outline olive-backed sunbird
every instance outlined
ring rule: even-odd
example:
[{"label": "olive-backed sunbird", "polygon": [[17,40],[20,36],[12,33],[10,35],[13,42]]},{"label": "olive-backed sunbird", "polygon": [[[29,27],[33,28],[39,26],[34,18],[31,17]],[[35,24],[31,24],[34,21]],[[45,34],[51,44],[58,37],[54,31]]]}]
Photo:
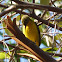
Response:
[{"label": "olive-backed sunbird", "polygon": [[40,46],[40,41],[41,41],[39,28],[38,27],[36,23],[27,15],[24,15],[21,19],[23,26],[23,34],[30,40],[36,43],[37,46]]}]

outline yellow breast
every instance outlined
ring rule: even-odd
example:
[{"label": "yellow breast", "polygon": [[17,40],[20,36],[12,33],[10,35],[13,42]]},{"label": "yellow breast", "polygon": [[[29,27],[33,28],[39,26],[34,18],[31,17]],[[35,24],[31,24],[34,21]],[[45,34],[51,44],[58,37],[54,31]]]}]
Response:
[{"label": "yellow breast", "polygon": [[39,35],[38,30],[36,25],[33,21],[29,21],[27,25],[26,24],[26,29],[24,25],[23,26],[23,32],[26,37],[37,44],[38,46],[39,44]]}]

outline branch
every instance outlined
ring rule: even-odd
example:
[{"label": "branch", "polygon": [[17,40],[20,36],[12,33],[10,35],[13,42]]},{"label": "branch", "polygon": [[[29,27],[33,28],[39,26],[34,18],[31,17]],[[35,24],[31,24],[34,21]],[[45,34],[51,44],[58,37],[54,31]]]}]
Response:
[{"label": "branch", "polygon": [[[27,8],[25,9],[29,8],[33,9],[46,10],[47,9],[49,11],[57,12],[58,13],[62,13],[62,9],[55,7],[48,6],[36,4],[34,3],[30,3],[24,2],[17,0],[11,0],[17,3],[22,7],[19,8]],[[9,6],[7,6],[0,4],[1,6],[7,8]]]},{"label": "branch", "polygon": [[62,57],[62,54],[50,53],[46,52],[47,54],[57,56]]},{"label": "branch", "polygon": [[0,4],[0,7],[8,8],[8,6]]},{"label": "branch", "polygon": [[[8,44],[6,43],[8,46],[13,48],[17,50],[23,50],[28,51],[26,49],[19,47],[22,45],[17,46],[11,45],[13,44]],[[3,42],[0,41],[0,45],[1,43],[3,46]],[[12,48],[11,53],[13,50]],[[7,50],[6,52],[8,52]]]},{"label": "branch", "polygon": [[[6,43],[7,45],[13,48],[18,48],[14,46]],[[0,44],[2,44],[4,43],[0,41]]]},{"label": "branch", "polygon": [[8,7],[10,8],[5,9],[5,11],[3,11],[0,13],[0,17],[1,17],[10,12],[15,10],[16,9],[15,6],[11,5],[13,6]]},{"label": "branch", "polygon": [[4,41],[9,40],[12,38],[8,38],[6,39],[0,40],[2,41],[6,40]]},{"label": "branch", "polygon": [[26,7],[31,6],[30,9],[32,6],[36,9],[40,8],[38,9],[43,10],[41,9],[45,10],[48,9],[46,10],[55,12],[59,13],[62,13],[62,9],[55,7],[48,6],[44,5],[41,5],[33,3],[24,2],[17,0],[11,0],[13,1],[20,5],[20,3],[23,7],[23,5],[27,5],[28,6]]},{"label": "branch", "polygon": [[18,53],[16,54],[20,55],[31,58],[35,59],[39,61],[39,59],[35,56],[31,54],[23,53]]},{"label": "branch", "polygon": [[[10,37],[13,39],[25,48],[27,49],[34,55],[41,61],[46,62],[58,62],[52,58],[52,57],[47,54],[37,46],[36,45],[36,44],[31,41],[27,38],[25,36],[19,29],[13,22],[8,20],[7,22],[5,19],[5,22],[9,31],[16,37]],[[7,18],[8,18],[8,17],[7,16]],[[10,24],[10,22],[11,22],[11,23]]]},{"label": "branch", "polygon": [[[15,10],[16,12],[21,14],[21,13],[29,16],[35,19],[36,19],[41,22],[47,25],[49,24],[50,27],[54,28],[55,26],[54,24],[49,23],[49,21],[47,20],[45,20],[41,18],[40,17],[35,15],[36,14],[30,14],[23,12],[22,12],[19,10]],[[62,27],[56,26],[56,28],[57,29],[61,30],[62,32]]]},{"label": "branch", "polygon": [[[11,6],[4,11],[0,13],[0,17],[1,17],[8,13],[12,11],[15,11],[21,14],[22,13],[22,14],[26,14],[33,18],[34,18],[47,25],[49,24],[50,27],[54,28],[55,25],[54,25],[50,23],[46,20],[44,20],[38,16],[37,16],[34,14],[28,14],[24,12],[18,11],[20,10],[16,10],[21,7],[22,9],[23,7],[19,5],[13,5]],[[60,29],[62,32],[62,28],[57,26],[56,25],[57,30],[59,27],[59,31]]]}]

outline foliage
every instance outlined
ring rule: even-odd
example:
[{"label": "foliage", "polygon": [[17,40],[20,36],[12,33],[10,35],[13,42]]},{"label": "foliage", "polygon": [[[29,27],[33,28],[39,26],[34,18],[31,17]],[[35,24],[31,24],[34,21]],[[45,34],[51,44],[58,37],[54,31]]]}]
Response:
[{"label": "foliage", "polygon": [[[19,9],[21,13],[18,14],[16,11],[16,10],[12,12],[10,12],[8,13],[7,11],[8,15],[9,15],[11,20],[13,21],[15,17],[16,18],[16,22],[15,22],[19,29],[22,31],[22,26],[21,17],[23,17],[22,13],[23,14],[27,14],[30,15],[31,17],[32,20],[36,22],[39,28],[41,37],[41,42],[40,49],[41,47],[43,51],[50,53],[54,53],[53,57],[56,58],[55,54],[59,53],[57,54],[61,53],[60,56],[62,53],[62,47],[61,49],[62,45],[62,30],[59,29],[60,27],[62,29],[62,17],[61,19],[62,15],[62,14],[57,13],[59,12],[55,13],[53,10],[52,12],[47,9],[44,8],[43,10],[37,9],[39,10],[35,9],[33,10],[33,8],[26,8],[28,9],[21,8],[23,9],[18,8],[18,11]],[[26,59],[30,59],[31,62],[37,62],[37,60],[29,57],[26,56],[28,55],[18,55],[18,53],[25,53],[32,54],[30,52],[25,49],[23,49],[25,48],[19,45],[17,47],[16,44],[14,40],[9,40],[11,41],[10,46],[8,45],[7,44],[8,48],[7,50],[7,47],[5,46],[1,43],[0,45],[0,59],[11,58],[9,55],[8,56],[9,52],[7,55],[6,51],[9,49],[11,52],[12,50],[12,54],[11,54],[13,58],[12,59],[16,60],[15,61],[19,60],[19,62],[20,62],[20,59],[18,58],[24,57]],[[33,0],[19,0],[21,1],[33,3],[31,2],[35,1],[35,4],[38,4],[47,6],[48,5],[54,7],[58,7],[60,10],[62,7],[62,0],[55,0],[57,1],[53,0],[51,3],[51,0],[50,1],[49,3],[49,0],[44,1],[46,0],[38,0],[34,1],[36,0],[31,1]],[[4,15],[3,15],[0,20],[2,21],[0,21],[1,25],[0,25],[2,29],[3,27],[4,31],[5,32],[1,32],[0,30],[0,35],[3,39],[2,38],[1,42],[3,41],[5,41],[5,43],[8,43],[7,39],[6,41],[5,39],[9,37],[10,38],[12,36],[14,36],[7,28],[6,24],[4,23],[4,19],[7,20],[6,16]],[[33,17],[29,14],[33,13],[32,12],[36,13],[34,14],[38,13],[36,16],[40,17],[42,20],[45,20],[49,23],[47,24],[35,19],[34,17],[32,18]],[[6,1],[2,1],[0,0],[2,5],[3,4],[6,6],[6,5],[10,7],[13,3],[14,6],[16,3],[13,2],[12,4],[10,0]],[[0,7],[1,11],[0,9],[0,12],[3,12],[4,14],[5,9],[8,9],[5,7],[3,8],[4,7]],[[54,25],[54,29],[53,27],[50,27],[50,23]],[[59,60],[59,55],[57,57]],[[14,44],[12,44],[13,41]],[[60,59],[62,59],[61,56]],[[2,51],[3,49],[3,52],[1,52]],[[6,53],[6,58],[5,56]],[[5,49],[3,48],[5,47]],[[18,47],[20,48],[17,48]]]}]

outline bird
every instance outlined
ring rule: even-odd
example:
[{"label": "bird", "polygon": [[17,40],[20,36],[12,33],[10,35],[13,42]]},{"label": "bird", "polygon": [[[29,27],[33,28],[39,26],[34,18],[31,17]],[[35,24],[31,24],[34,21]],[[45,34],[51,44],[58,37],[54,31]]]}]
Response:
[{"label": "bird", "polygon": [[39,48],[41,41],[40,32],[39,28],[36,23],[31,19],[33,18],[31,18],[27,15],[23,15],[21,19],[23,26],[23,33],[25,36],[26,37],[30,40],[33,41]]}]

